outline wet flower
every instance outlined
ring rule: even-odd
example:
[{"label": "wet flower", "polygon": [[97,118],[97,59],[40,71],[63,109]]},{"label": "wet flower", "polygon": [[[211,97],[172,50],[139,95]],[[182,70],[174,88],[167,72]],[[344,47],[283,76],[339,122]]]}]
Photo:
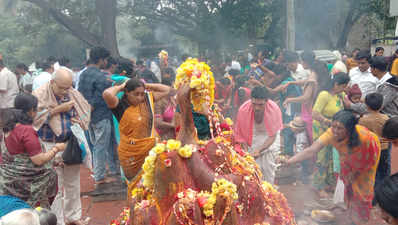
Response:
[{"label": "wet flower", "polygon": [[164,162],[166,167],[171,167],[172,162],[171,161],[170,159],[165,159]]},{"label": "wet flower", "polygon": [[178,153],[181,157],[186,158],[190,158],[192,154],[192,147],[188,145],[186,145],[183,147],[178,149]]},{"label": "wet flower", "polygon": [[180,148],[181,144],[181,142],[173,139],[169,139],[171,140],[168,140],[167,145],[167,149],[169,149],[171,151],[178,150]]}]

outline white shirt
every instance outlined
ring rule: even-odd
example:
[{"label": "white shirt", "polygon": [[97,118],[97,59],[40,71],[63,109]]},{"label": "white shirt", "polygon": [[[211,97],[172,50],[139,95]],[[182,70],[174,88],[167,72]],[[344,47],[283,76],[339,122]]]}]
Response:
[{"label": "white shirt", "polygon": [[87,68],[88,67],[84,67],[82,70],[77,73],[76,74],[74,78],[75,88],[77,90],[78,90],[80,78],[80,76]]},{"label": "white shirt", "polygon": [[52,75],[49,73],[45,71],[41,72],[38,76],[34,78],[33,82],[32,91],[33,91],[50,81],[52,79]]},{"label": "white shirt", "polygon": [[310,141],[309,143],[308,137],[306,133],[306,131],[304,131],[297,134],[296,135],[296,152],[299,153],[303,151],[306,148],[310,146]]},{"label": "white shirt", "polygon": [[296,80],[304,80],[308,79],[309,75],[309,74],[308,70],[305,70],[301,64],[297,64],[297,68],[295,72],[292,72],[291,70],[291,76]]},{"label": "white shirt", "polygon": [[378,79],[372,75],[371,71],[370,73],[370,68],[366,71],[365,72],[361,72],[358,67],[356,67],[351,69],[349,73],[350,81],[350,86],[355,85],[353,84],[358,84],[359,87],[362,93],[362,98],[365,98],[367,94],[371,93],[376,92],[376,86],[378,82]]},{"label": "white shirt", "polygon": [[0,71],[0,108],[9,108],[14,106],[14,100],[17,95],[19,91],[18,83],[16,75],[5,67]]},{"label": "white shirt", "polygon": [[387,72],[380,80],[378,80],[376,87],[377,88],[382,84],[384,83],[391,78],[393,77],[390,75],[391,74]]}]

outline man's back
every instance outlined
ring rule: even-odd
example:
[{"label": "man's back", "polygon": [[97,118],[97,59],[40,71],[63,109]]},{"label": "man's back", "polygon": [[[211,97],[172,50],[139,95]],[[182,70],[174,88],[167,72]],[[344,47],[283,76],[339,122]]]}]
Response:
[{"label": "man's back", "polygon": [[79,85],[79,89],[78,89],[88,102],[93,108],[91,117],[91,121],[94,123],[101,121],[103,119],[111,118],[112,115],[105,102],[102,97],[102,93],[108,88],[112,85],[111,81],[107,80],[104,73],[94,66],[89,66],[80,76]]},{"label": "man's back", "polygon": [[[371,131],[374,132],[380,139],[382,136],[382,130],[385,123],[389,118],[387,115],[377,112],[373,112],[366,114],[359,119],[359,124],[367,128]],[[388,142],[381,140],[381,145],[382,143],[381,149],[387,149],[388,147]]]},{"label": "man's back", "polygon": [[0,108],[6,108],[13,107],[14,105],[14,100],[19,91],[18,83],[16,75],[9,70],[5,67],[0,71]]}]

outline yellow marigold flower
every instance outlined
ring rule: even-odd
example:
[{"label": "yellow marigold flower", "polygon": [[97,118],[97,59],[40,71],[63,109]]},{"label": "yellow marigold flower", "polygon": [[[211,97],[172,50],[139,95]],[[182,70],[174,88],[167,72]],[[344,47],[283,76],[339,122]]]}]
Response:
[{"label": "yellow marigold flower", "polygon": [[213,209],[209,210],[204,210],[203,212],[207,218],[208,217],[209,217],[213,215]]},{"label": "yellow marigold flower", "polygon": [[167,145],[167,149],[171,150],[172,151],[179,149],[181,146],[181,142],[179,141],[173,140],[175,139],[170,139],[169,141],[168,139]]},{"label": "yellow marigold flower", "polygon": [[276,189],[269,183],[265,181],[263,181],[262,186],[263,190],[267,191],[276,192]]},{"label": "yellow marigold flower", "polygon": [[157,144],[153,149],[156,154],[160,154],[164,152],[166,150],[166,146],[164,144],[160,143],[161,144]]},{"label": "yellow marigold flower", "polygon": [[144,192],[145,191],[141,188],[135,188],[134,190],[133,188],[132,195],[133,198],[139,196],[137,195],[142,195]]},{"label": "yellow marigold flower", "polygon": [[190,158],[192,154],[192,147],[188,145],[186,145],[183,147],[178,149],[178,153],[181,157],[186,158]]},{"label": "yellow marigold flower", "polygon": [[226,125],[232,126],[233,125],[233,121],[228,117],[225,119],[225,122],[228,124]]},{"label": "yellow marigold flower", "polygon": [[190,88],[191,88],[195,89],[201,86],[202,84],[202,80],[197,78],[196,76],[192,76],[190,83]]}]

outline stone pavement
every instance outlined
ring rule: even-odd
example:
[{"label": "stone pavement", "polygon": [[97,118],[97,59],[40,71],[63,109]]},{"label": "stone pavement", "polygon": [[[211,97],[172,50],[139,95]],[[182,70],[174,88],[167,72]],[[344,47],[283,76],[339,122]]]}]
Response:
[{"label": "stone pavement", "polygon": [[[127,206],[126,201],[118,201],[94,202],[94,198],[87,196],[82,196],[83,216],[85,218],[89,217],[91,219],[89,225],[109,225],[111,220],[117,217],[121,212],[123,207]],[[314,203],[315,196],[309,185],[303,185],[299,183],[296,185],[280,185],[279,190],[284,193],[289,202],[289,204],[292,208],[296,216],[298,222],[301,221],[300,225],[318,225],[305,216],[305,209],[310,205]],[[88,170],[82,167],[81,172],[81,192],[87,192],[92,191],[94,188],[93,180],[90,175]],[[385,225],[385,223],[380,219],[379,212],[376,208],[372,213],[372,218],[366,225]],[[335,225],[350,225],[345,214],[340,210],[335,210],[334,212],[338,219]]]}]

